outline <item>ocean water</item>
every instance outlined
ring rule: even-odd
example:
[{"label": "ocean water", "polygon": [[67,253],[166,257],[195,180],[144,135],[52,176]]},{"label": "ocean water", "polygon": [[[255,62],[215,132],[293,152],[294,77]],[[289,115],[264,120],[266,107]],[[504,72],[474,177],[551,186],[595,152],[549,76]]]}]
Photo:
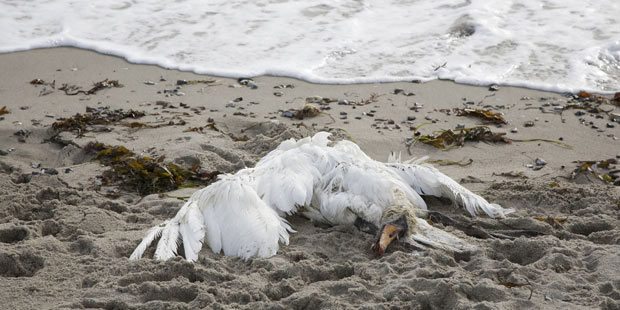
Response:
[{"label": "ocean water", "polygon": [[459,0],[349,0],[314,1],[292,0],[118,0],[96,1],[62,0],[0,0],[0,53],[56,46],[74,46],[123,57],[134,63],[156,64],[163,67],[231,77],[269,75],[294,77],[317,83],[346,83],[449,79],[461,83],[510,85],[562,92],[584,90],[608,93],[620,90],[620,0],[517,0],[513,1]]}]

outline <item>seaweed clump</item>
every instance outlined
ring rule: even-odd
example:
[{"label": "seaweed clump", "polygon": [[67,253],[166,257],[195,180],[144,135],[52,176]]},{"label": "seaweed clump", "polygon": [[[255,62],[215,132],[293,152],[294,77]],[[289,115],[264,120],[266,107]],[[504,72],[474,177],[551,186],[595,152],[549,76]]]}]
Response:
[{"label": "seaweed clump", "polygon": [[419,141],[423,143],[428,144],[440,149],[450,149],[464,145],[468,141],[479,141],[497,143],[504,143],[508,144],[512,141],[504,136],[507,134],[502,132],[498,133],[492,132],[490,128],[486,126],[476,126],[478,127],[464,128],[456,131],[450,130],[439,131],[436,135],[432,135],[421,136],[413,139],[409,146],[414,142]]},{"label": "seaweed clump", "polygon": [[[87,112],[83,114],[78,113],[71,117],[52,123],[52,129],[57,132],[68,131],[76,132],[77,136],[80,137],[89,131],[110,131],[106,128],[96,128],[95,125],[111,125],[127,118],[136,119],[146,116],[144,112],[132,110],[125,111],[122,109],[111,110],[107,107],[94,109],[86,107]],[[129,123],[128,127],[134,128],[133,123]]]},{"label": "seaweed clump", "polygon": [[[570,145],[557,141],[546,139],[532,138],[534,139],[513,139],[506,137],[504,132],[494,132],[487,126],[478,126],[474,127],[466,128],[455,130],[444,130],[436,132],[433,134],[422,136],[410,139],[407,143],[407,147],[410,148],[414,143],[419,141],[423,143],[428,144],[440,149],[448,150],[457,147],[464,146],[466,142],[471,141],[509,144],[513,142],[532,142],[539,141],[553,143],[566,148],[572,148]],[[416,134],[417,136],[419,134],[418,129],[427,124],[425,123],[415,128]]]},{"label": "seaweed clump", "polygon": [[161,156],[157,158],[152,158],[144,156],[139,156],[129,150],[123,146],[112,146],[97,142],[91,142],[82,149],[86,153],[96,153],[94,159],[111,168],[103,173],[102,178],[104,184],[117,186],[125,190],[134,191],[143,196],[155,193],[160,193],[186,187],[206,186],[214,181],[216,177],[220,172],[215,171],[211,172],[202,171],[198,164],[189,169],[180,166],[172,163],[165,163],[165,156]]},{"label": "seaweed clump", "polygon": [[476,117],[480,119],[486,123],[501,124],[508,124],[508,123],[501,114],[492,112],[489,110],[477,109],[465,108],[461,109],[456,107],[454,110],[457,116],[472,116]]}]

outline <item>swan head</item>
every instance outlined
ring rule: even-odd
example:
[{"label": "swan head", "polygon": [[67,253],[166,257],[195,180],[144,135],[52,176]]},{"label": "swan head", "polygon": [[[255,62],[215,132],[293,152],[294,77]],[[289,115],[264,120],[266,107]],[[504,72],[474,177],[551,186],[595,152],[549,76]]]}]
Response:
[{"label": "swan head", "polygon": [[383,255],[386,251],[388,247],[395,239],[398,240],[404,237],[408,234],[409,230],[409,222],[406,214],[402,214],[401,216],[393,220],[383,224],[377,235],[377,241],[372,245],[372,250],[377,252],[379,255]]}]

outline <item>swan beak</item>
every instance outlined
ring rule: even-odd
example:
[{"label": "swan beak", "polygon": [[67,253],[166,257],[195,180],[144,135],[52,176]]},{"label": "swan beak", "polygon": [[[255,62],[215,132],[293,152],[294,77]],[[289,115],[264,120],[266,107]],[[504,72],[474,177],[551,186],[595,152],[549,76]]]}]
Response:
[{"label": "swan beak", "polygon": [[392,224],[386,224],[383,229],[381,234],[377,246],[376,244],[377,251],[379,255],[383,255],[387,249],[387,248],[392,241],[398,237],[403,228]]}]

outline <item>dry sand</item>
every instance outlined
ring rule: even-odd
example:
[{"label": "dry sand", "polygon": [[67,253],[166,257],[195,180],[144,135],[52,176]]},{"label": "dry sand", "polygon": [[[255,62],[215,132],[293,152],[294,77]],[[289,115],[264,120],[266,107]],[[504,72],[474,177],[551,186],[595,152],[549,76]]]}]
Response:
[{"label": "dry sand", "polygon": [[[185,85],[176,91],[184,95],[166,94],[163,90],[174,90],[177,79],[200,80],[213,78],[146,65],[132,65],[121,59],[73,48],[56,48],[0,55],[0,108],[5,105],[9,112],[0,118],[0,190],[0,303],[4,309],[93,308],[116,309],[174,309],[197,308],[226,309],[521,309],[576,309],[589,308],[620,309],[620,187],[598,182],[593,176],[568,179],[578,160],[601,160],[620,156],[620,123],[609,129],[606,113],[575,115],[576,109],[552,113],[554,105],[567,105],[566,95],[503,86],[497,91],[447,82],[349,85],[318,85],[292,79],[272,77],[255,77],[256,89],[239,85],[235,79],[216,78],[218,83]],[[451,227],[444,228],[480,247],[482,251],[460,257],[436,250],[418,252],[394,245],[383,257],[377,257],[368,249],[374,238],[351,227],[320,227],[301,217],[290,218],[296,231],[289,246],[284,246],[273,258],[244,261],[215,254],[205,247],[195,265],[178,258],[163,263],[149,258],[131,262],[127,258],[148,228],[174,215],[183,202],[172,197],[188,196],[196,189],[188,188],[167,193],[168,197],[155,194],[144,197],[101,184],[99,177],[107,168],[83,153],[82,147],[92,141],[124,146],[141,156],[166,156],[166,160],[188,167],[198,163],[207,171],[232,172],[249,165],[289,137],[299,138],[325,128],[356,142],[373,158],[385,161],[390,151],[402,152],[403,159],[428,155],[433,159],[459,161],[473,159],[471,166],[438,166],[442,171],[490,200],[518,210],[506,219],[472,218],[443,200],[428,199],[430,208],[487,230],[503,234],[526,233],[513,240],[477,239]],[[446,111],[462,107],[487,108],[503,113],[509,124],[491,130],[507,132],[510,138],[562,140],[574,148],[570,149],[548,142],[517,142],[510,144],[473,143],[446,152],[418,142],[407,153],[406,140],[414,135],[410,128],[432,121],[418,130],[425,134],[463,124],[469,127],[480,123],[476,118],[460,117]],[[148,115],[138,120],[152,125],[172,123],[177,125],[139,129],[118,125],[98,126],[111,130],[86,133],[82,138],[66,131],[58,137],[76,143],[65,146],[48,142],[51,124],[59,118],[86,112],[87,107],[145,111]],[[363,106],[331,104],[324,114],[301,121],[282,117],[279,111],[302,107],[306,97],[317,96],[359,102],[375,93],[378,101]],[[104,89],[94,94],[69,96],[58,88],[65,83],[86,88],[106,78],[119,81],[125,87]],[[220,132],[207,128],[202,132],[183,132],[188,128],[205,126],[211,117]],[[548,163],[539,170],[525,167],[541,157]],[[55,86],[28,84],[35,78],[55,82]],[[538,221],[537,217],[565,220],[560,223]],[[55,168],[58,174],[36,173],[44,168]],[[604,109],[620,113],[619,106],[603,105]],[[393,94],[396,88],[416,95]],[[28,131],[25,138],[13,135],[20,130]],[[524,177],[499,176],[508,171]],[[295,88],[273,88],[291,83]],[[169,102],[165,108],[158,101]]]}]

